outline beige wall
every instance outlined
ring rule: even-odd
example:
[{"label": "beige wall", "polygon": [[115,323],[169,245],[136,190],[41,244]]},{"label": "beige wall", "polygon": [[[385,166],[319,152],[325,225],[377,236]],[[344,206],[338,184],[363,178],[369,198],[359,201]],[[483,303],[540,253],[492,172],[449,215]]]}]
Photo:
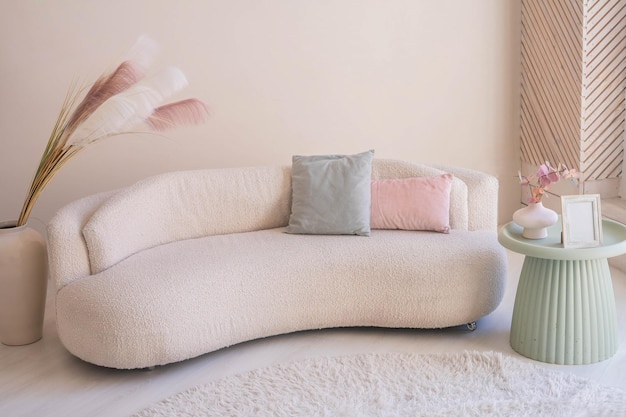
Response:
[{"label": "beige wall", "polygon": [[31,225],[40,229],[60,207],[83,195],[128,185],[145,176],[169,170],[258,165],[290,164],[292,154],[352,153],[374,148],[378,157],[451,164],[480,169],[499,177],[501,182],[500,221],[508,220],[519,203],[519,188],[515,178],[519,164],[519,0],[193,0],[171,1],[135,0],[85,1],[81,0],[12,0],[3,4],[0,20],[0,127],[0,220],[16,219],[26,190],[69,85],[75,80],[87,82],[114,66],[141,32],[151,35],[163,47],[158,65],[174,64],[182,68],[191,83],[182,96],[196,96],[207,100],[213,115],[206,125],[174,131],[165,137],[140,135],[115,138],[90,149],[69,163],[43,194],[31,217]]}]

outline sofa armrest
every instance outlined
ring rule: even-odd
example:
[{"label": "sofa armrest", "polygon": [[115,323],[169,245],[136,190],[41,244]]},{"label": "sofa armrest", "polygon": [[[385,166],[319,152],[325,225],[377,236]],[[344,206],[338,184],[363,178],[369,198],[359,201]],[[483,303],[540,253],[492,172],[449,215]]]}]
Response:
[{"label": "sofa armrest", "polygon": [[84,226],[98,207],[106,200],[116,192],[110,191],[89,196],[75,201],[60,209],[50,221],[47,226],[49,268],[50,278],[57,291],[75,280],[91,275],[91,270],[87,247],[82,232]]},{"label": "sofa armrest", "polygon": [[430,164],[434,167],[443,171],[451,173],[458,178],[465,182],[468,188],[468,230],[490,230],[497,231],[498,225],[498,195],[499,183],[496,177],[481,171],[453,166]]}]

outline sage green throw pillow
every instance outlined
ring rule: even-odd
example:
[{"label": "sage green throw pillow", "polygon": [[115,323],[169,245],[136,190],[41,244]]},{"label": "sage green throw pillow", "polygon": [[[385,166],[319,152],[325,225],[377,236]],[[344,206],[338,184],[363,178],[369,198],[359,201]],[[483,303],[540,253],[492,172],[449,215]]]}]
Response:
[{"label": "sage green throw pillow", "polygon": [[292,167],[292,209],[286,233],[305,234],[337,234],[370,236],[371,181],[371,169],[374,151],[369,151],[353,155],[293,156]]}]

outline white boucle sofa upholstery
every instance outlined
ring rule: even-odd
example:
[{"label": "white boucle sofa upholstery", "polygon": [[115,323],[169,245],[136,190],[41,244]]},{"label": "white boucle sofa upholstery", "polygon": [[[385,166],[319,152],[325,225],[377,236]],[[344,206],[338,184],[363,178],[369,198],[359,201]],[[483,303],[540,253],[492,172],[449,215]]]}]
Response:
[{"label": "white boucle sofa upholstery", "polygon": [[375,159],[372,168],[372,179],[436,175],[446,172],[454,174],[451,196],[450,234],[422,231],[372,230],[371,236],[297,235],[283,232],[289,220],[291,199],[290,167],[239,168],[173,172],[149,178],[122,190],[90,196],[74,202],[60,210],[47,226],[51,278],[56,288],[56,315],[59,339],[72,354],[90,363],[113,368],[143,368],[184,360],[248,340],[297,331],[335,327],[374,326],[401,328],[440,328],[471,323],[495,310],[503,296],[506,277],[506,255],[496,238],[498,182],[493,176],[471,170]]}]

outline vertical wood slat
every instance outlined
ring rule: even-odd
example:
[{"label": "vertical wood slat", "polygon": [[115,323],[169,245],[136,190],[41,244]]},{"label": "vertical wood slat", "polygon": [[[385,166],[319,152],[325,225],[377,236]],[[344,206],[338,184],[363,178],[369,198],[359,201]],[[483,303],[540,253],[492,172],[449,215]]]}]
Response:
[{"label": "vertical wood slat", "polygon": [[622,173],[626,107],[626,0],[522,0],[521,91],[521,150],[522,162],[536,166],[548,160],[554,163],[562,162],[583,172],[586,182],[620,177]]}]

